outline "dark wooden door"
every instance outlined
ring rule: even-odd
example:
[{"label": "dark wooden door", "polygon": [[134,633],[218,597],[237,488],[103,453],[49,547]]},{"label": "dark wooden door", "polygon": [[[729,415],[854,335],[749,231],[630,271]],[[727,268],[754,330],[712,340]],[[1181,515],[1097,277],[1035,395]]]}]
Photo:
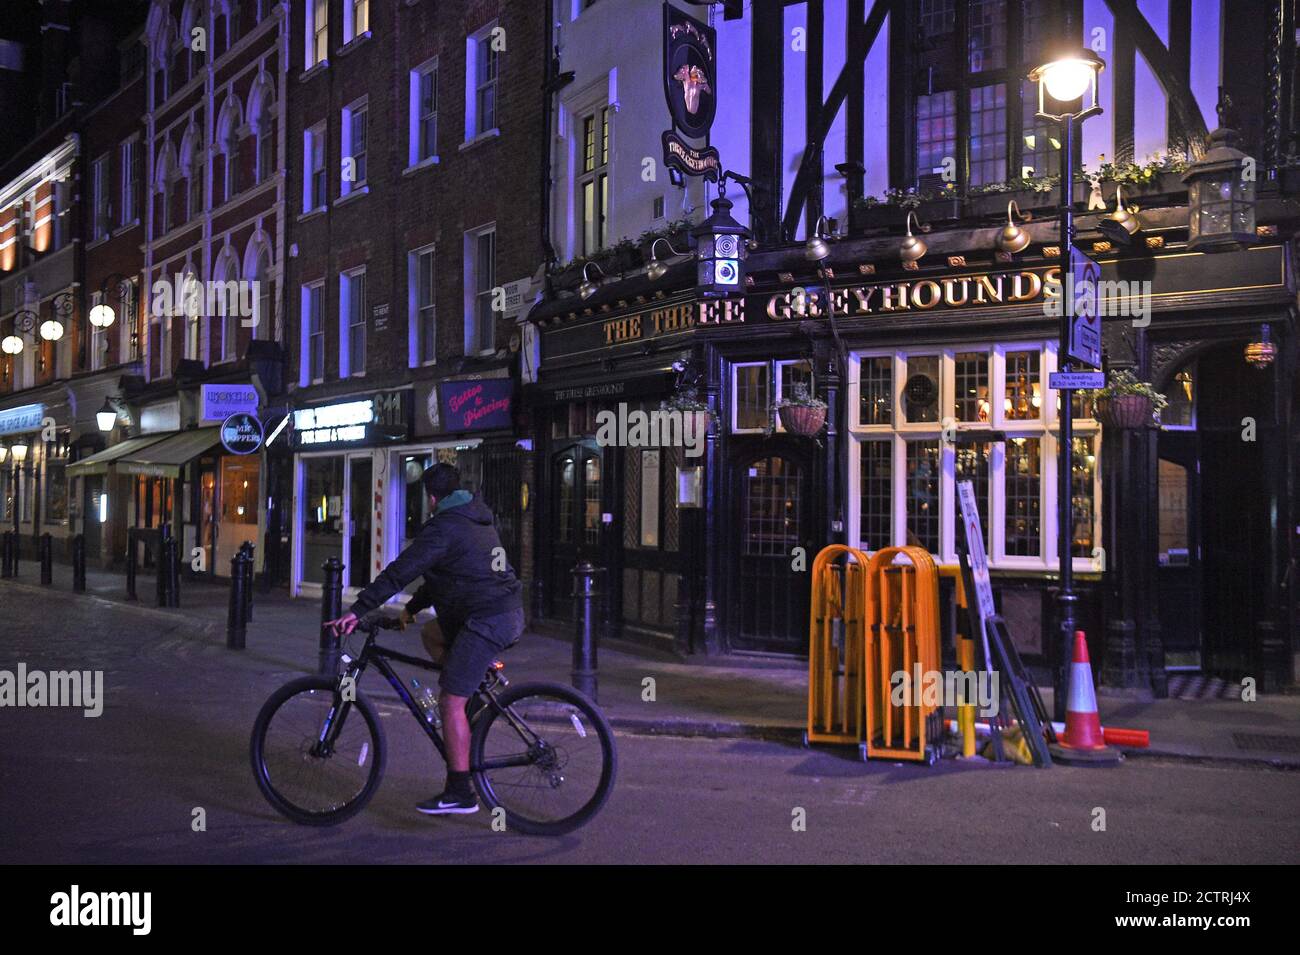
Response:
[{"label": "dark wooden door", "polygon": [[[727,639],[735,649],[806,654],[809,610],[809,572],[819,536],[815,526],[812,461],[786,447],[764,447],[738,459],[732,469],[733,526],[736,560]],[[796,569],[796,547],[804,548],[801,569]]]},{"label": "dark wooden door", "polygon": [[572,617],[573,568],[582,560],[602,564],[602,510],[604,471],[602,456],[595,448],[583,443],[575,443],[552,455],[550,476],[551,490],[550,526],[552,558],[547,571],[550,600],[549,614],[567,619]]},{"label": "dark wooden door", "polygon": [[1165,649],[1166,667],[1171,670],[1197,670],[1203,666],[1202,647],[1203,619],[1202,609],[1200,517],[1200,474],[1197,432],[1170,430],[1159,435],[1158,488],[1157,566],[1156,570],[1161,628]]}]

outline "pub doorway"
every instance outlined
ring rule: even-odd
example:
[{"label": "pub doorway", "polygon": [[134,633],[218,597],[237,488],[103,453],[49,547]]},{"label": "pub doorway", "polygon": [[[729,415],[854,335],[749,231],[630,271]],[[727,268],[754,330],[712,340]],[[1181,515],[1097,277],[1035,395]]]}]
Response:
[{"label": "pub doorway", "polygon": [[[808,572],[819,547],[814,490],[814,463],[812,455],[796,447],[790,439],[738,439],[730,470],[732,545],[735,572],[726,575],[730,583],[728,641],[733,650],[806,654],[810,593]],[[796,547],[803,548],[801,569],[796,569]]]},{"label": "pub doorway", "polygon": [[1273,372],[1253,369],[1242,359],[1242,343],[1233,342],[1210,349],[1175,370],[1166,382],[1156,382],[1169,400],[1158,441],[1157,510],[1158,514],[1157,575],[1160,620],[1168,670],[1198,670],[1206,675],[1231,680],[1256,672],[1261,664],[1256,624],[1269,615],[1270,533],[1271,490],[1265,451],[1269,442],[1278,440],[1274,411]]},{"label": "pub doorway", "polygon": [[573,569],[581,560],[588,560],[598,565],[602,564],[602,501],[604,462],[593,438],[567,445],[552,456],[550,468],[551,488],[552,558],[547,569],[547,588],[551,604],[548,615],[567,620],[572,618]]}]

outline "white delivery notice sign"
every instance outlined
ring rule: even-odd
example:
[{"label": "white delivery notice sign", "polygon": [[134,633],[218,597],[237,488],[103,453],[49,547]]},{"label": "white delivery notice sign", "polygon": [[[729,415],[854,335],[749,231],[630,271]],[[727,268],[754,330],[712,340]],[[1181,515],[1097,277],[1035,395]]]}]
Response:
[{"label": "white delivery notice sign", "polygon": [[961,481],[957,483],[962,521],[965,531],[969,560],[976,591],[981,618],[986,620],[996,614],[993,597],[979,514],[972,481]]}]

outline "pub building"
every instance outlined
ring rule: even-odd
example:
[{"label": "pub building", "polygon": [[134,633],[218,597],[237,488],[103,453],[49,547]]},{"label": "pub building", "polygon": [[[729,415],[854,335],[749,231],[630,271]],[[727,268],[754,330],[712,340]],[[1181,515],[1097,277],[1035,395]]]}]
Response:
[{"label": "pub building", "polygon": [[[421,480],[424,470],[438,461],[453,464],[461,471],[463,487],[482,496],[494,512],[508,558],[517,569],[521,564],[521,518],[526,505],[524,454],[517,446],[514,423],[515,380],[507,366],[474,377],[427,380],[370,394],[354,394],[292,410],[289,443],[294,453],[293,596],[320,596],[325,562],[332,557],[341,561],[344,593],[349,600],[412,541],[431,514]],[[406,589],[413,593],[419,580]]]},{"label": "pub building", "polygon": [[[774,244],[747,257],[744,299],[700,299],[690,264],[602,285],[586,298],[562,291],[533,310],[543,353],[535,399],[538,430],[537,615],[563,620],[570,613],[571,569],[582,559],[606,568],[607,632],[686,652],[807,652],[809,585],[805,568],[820,547],[840,541],[870,552],[888,545],[920,544],[945,565],[956,564],[956,481],[973,480],[998,604],[1027,663],[1049,665],[1056,579],[1059,407],[1047,378],[1056,367],[1063,266],[1057,219],[1024,223],[1028,243],[1014,255],[997,248],[997,227],[934,229],[906,263],[898,234],[823,239],[825,258],[814,261],[814,242]],[[1255,227],[1232,250],[1209,253],[1189,249],[1187,192],[1145,196],[1138,244],[1114,248],[1098,226],[1104,213],[1076,216],[1076,245],[1101,265],[1101,280],[1131,282],[1148,300],[1112,295],[1103,332],[1106,371],[1130,369],[1169,397],[1158,425],[1123,429],[1100,424],[1088,396],[1075,392],[1071,535],[1079,612],[1106,685],[1165,691],[1168,675],[1187,670],[1274,686],[1293,679],[1295,591],[1287,582],[1294,555],[1295,282],[1287,227],[1298,211],[1291,201],[1261,190]],[[602,447],[597,440],[599,411],[656,407],[684,385],[694,384],[715,414],[703,457],[688,460],[680,447]],[[801,382],[829,404],[827,426],[814,438],[787,433],[772,406]]]}]

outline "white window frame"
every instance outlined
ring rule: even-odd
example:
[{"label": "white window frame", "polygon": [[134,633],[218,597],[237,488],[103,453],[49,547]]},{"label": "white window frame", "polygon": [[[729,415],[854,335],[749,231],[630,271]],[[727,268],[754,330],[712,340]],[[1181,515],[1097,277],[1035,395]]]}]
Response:
[{"label": "white window frame", "polygon": [[[328,202],[328,177],[325,173],[325,165],[327,160],[326,127],[323,120],[304,130],[303,179],[303,214],[309,213],[325,207]],[[322,173],[325,193],[320,204],[313,204],[313,187],[317,173]],[[320,144],[321,165],[318,170],[314,164],[315,147]]]},{"label": "white window frame", "polygon": [[[465,106],[466,123],[465,142],[470,142],[482,136],[492,135],[498,132],[499,108],[498,98],[500,71],[500,50],[496,56],[496,74],[487,82],[479,84],[479,66],[486,53],[493,52],[484,47],[492,42],[492,34],[499,22],[494,20],[467,37],[466,43]],[[480,115],[479,102],[481,93],[490,87],[492,91],[493,106],[490,124],[486,124]]]},{"label": "white window frame", "polygon": [[[990,448],[988,519],[989,564],[996,569],[1044,571],[1057,570],[1057,460],[1060,418],[1046,382],[1056,367],[1056,342],[1040,340],[1022,341],[973,341],[953,345],[854,350],[850,355],[847,388],[848,419],[841,430],[848,436],[847,537],[851,546],[861,546],[861,446],[867,440],[891,441],[891,546],[905,544],[907,525],[906,447],[910,440],[940,441],[939,552],[935,556],[940,563],[956,563],[956,535],[961,530],[956,516],[955,447],[942,439],[945,424],[963,433],[1003,431],[1009,440],[1029,436],[1040,440],[1040,522],[1039,555],[1030,557],[1005,554],[1005,444],[997,443]],[[955,354],[982,350],[989,354],[990,421],[986,422],[956,422],[955,417]],[[932,422],[904,422],[903,396],[907,356],[939,355],[939,420]],[[1038,351],[1041,404],[1036,419],[1011,419],[1004,412],[1007,353]],[[890,357],[892,364],[892,415],[890,424],[866,425],[858,423],[861,364],[866,358]],[[1101,570],[1100,546],[1102,522],[1100,425],[1094,420],[1079,418],[1074,421],[1075,438],[1091,440],[1097,460],[1092,473],[1094,557],[1075,557],[1072,564],[1077,573]]]},{"label": "white window frame", "polygon": [[[341,123],[341,158],[339,166],[340,182],[340,197],[349,195],[355,190],[362,190],[367,184],[368,158],[368,149],[370,134],[368,103],[368,96],[364,96],[342,108]],[[358,178],[352,183],[343,176],[344,161],[349,158],[355,159],[353,138],[354,134],[353,125],[358,114],[364,117],[366,142],[366,149],[359,153],[365,161],[365,170],[358,170]]]},{"label": "white window frame", "polygon": [[[439,59],[435,57],[417,66],[409,72],[408,139],[408,167],[414,167],[423,163],[436,163],[438,159],[437,146],[438,99],[440,92]],[[428,156],[422,155],[420,136],[423,124],[421,87],[423,76],[433,75],[433,109],[431,114],[433,129],[433,141]]]},{"label": "white window frame", "polygon": [[[408,252],[408,367],[434,366],[437,361],[437,289],[436,285],[437,275],[436,245],[432,244]],[[434,347],[434,358],[424,359],[424,347],[426,340],[423,310],[420,303],[421,262],[425,255],[429,257],[432,273],[430,284],[431,303],[427,306],[432,320]]]},{"label": "white window frame", "polygon": [[[98,371],[105,367],[103,357],[107,347],[109,330],[105,328],[99,328],[92,325],[89,342],[90,357],[89,366],[91,371]],[[91,309],[105,301],[102,292],[96,291],[91,294]]]},{"label": "white window frame", "polygon": [[[576,246],[578,255],[589,256],[609,246],[610,203],[613,193],[609,186],[613,151],[612,110],[607,102],[601,102],[585,109],[575,116],[574,140],[576,144],[574,167],[574,189]],[[592,248],[587,248],[584,190],[588,183],[593,184],[593,192],[598,211],[604,215],[604,234],[595,234]],[[591,170],[585,170],[585,123],[591,119],[596,125],[596,137],[594,145],[594,164]],[[610,139],[609,155],[600,161],[604,136]],[[596,186],[603,176],[605,184],[604,197]]]},{"label": "white window frame", "polygon": [[109,237],[111,229],[110,223],[111,207],[109,196],[109,171],[110,153],[105,153],[94,160],[92,170],[92,243]]},{"label": "white window frame", "polygon": [[[465,231],[464,254],[464,305],[465,309],[464,354],[470,356],[493,354],[496,349],[495,314],[490,321],[489,326],[492,348],[479,348],[479,299],[485,294],[490,296],[497,285],[497,264],[499,260],[499,251],[496,241],[496,221]],[[493,234],[493,267],[489,288],[481,292],[478,288],[478,239],[489,233]]]},{"label": "white window frame", "polygon": [[[369,0],[343,0],[343,41],[345,45],[360,36],[370,36]],[[361,29],[357,29],[358,11],[363,11]]]},{"label": "white window frame", "polygon": [[136,134],[121,143],[119,149],[119,190],[120,204],[119,227],[125,227],[139,221],[140,212],[138,206],[139,195],[136,189],[135,173],[141,142],[140,135]]},{"label": "white window frame", "polygon": [[[305,4],[305,33],[304,70],[309,70],[319,65],[328,64],[328,11],[329,5],[328,0],[308,0]],[[318,15],[322,22],[317,22]]]},{"label": "white window frame", "polygon": [[[366,312],[367,304],[365,299],[366,267],[362,266],[341,272],[339,279],[339,379],[351,377],[364,377],[366,370],[366,361],[368,349],[368,325]],[[359,322],[353,322],[352,282],[358,278],[362,281],[362,298]],[[354,326],[360,326],[363,343],[361,360],[358,368],[354,358],[352,344],[352,334]]]},{"label": "white window frame", "polygon": [[[301,351],[299,381],[300,387],[307,387],[324,382],[326,371],[324,343],[325,339],[325,281],[321,279],[305,283],[301,286],[300,301],[300,347]],[[319,290],[319,308],[317,314],[320,320],[318,332],[312,330],[311,299],[313,290]],[[319,378],[314,375],[313,361],[316,353],[315,348],[317,337],[320,341],[320,351],[321,365]]]}]

